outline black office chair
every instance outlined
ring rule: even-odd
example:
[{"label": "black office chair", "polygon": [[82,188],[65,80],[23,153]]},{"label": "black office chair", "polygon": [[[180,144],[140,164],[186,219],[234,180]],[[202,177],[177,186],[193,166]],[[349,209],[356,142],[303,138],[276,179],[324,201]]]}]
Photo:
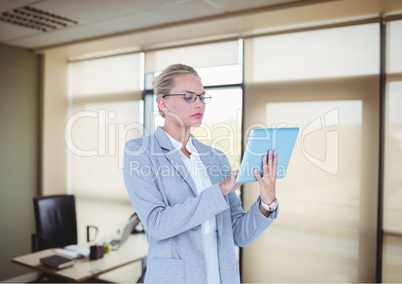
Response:
[{"label": "black office chair", "polygon": [[[77,244],[77,222],[75,200],[75,195],[49,195],[51,196],[39,197],[35,197],[33,201],[36,226],[36,234],[32,234],[32,250],[33,252],[50,248],[61,247],[73,244]],[[88,226],[93,228],[97,231],[96,226]],[[87,227],[87,234],[90,232]],[[87,239],[89,242],[89,236],[87,235]]]}]

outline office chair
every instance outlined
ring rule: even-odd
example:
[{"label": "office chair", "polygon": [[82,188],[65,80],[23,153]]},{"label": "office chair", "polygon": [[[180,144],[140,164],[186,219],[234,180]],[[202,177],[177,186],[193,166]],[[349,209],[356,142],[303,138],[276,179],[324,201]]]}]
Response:
[{"label": "office chair", "polygon": [[[50,248],[61,247],[73,244],[77,244],[77,224],[75,200],[75,195],[49,195],[51,196],[40,197],[36,197],[33,199],[35,220],[36,224],[36,234],[32,234],[32,250],[33,252]],[[89,231],[87,227],[87,241],[89,238]],[[96,229],[97,233],[97,227],[93,226],[88,226]]]}]

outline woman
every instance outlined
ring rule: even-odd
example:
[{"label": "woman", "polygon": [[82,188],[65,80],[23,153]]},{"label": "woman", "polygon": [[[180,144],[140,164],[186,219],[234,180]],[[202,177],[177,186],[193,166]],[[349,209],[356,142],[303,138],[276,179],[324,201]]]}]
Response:
[{"label": "woman", "polygon": [[159,111],[165,120],[163,127],[158,127],[153,135],[126,142],[124,177],[128,193],[132,203],[145,228],[149,246],[145,283],[240,283],[238,264],[236,259],[235,246],[243,247],[258,237],[273,221],[277,216],[275,191],[276,179],[276,152],[263,157],[263,176],[255,172],[260,188],[260,197],[246,214],[241,206],[241,202],[234,191],[241,186],[236,181],[237,171],[232,172],[227,158],[221,151],[202,144],[190,134],[190,128],[201,125],[206,105],[211,98],[206,94],[197,72],[191,67],[179,63],[166,68],[154,81],[154,90]]}]

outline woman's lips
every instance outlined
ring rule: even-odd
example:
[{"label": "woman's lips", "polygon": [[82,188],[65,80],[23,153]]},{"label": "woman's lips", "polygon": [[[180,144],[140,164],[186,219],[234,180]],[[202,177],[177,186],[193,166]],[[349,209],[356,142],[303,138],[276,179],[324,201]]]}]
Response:
[{"label": "woman's lips", "polygon": [[195,113],[197,114],[193,114],[192,117],[198,118],[202,118],[203,114],[201,113]]}]

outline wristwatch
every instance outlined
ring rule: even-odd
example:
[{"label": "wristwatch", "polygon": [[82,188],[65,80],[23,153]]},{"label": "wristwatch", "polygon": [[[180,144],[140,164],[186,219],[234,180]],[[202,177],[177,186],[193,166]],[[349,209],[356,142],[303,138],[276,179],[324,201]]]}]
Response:
[{"label": "wristwatch", "polygon": [[260,203],[263,208],[270,212],[272,212],[276,210],[279,204],[278,203],[277,199],[275,199],[272,203],[268,205],[264,203],[261,199],[260,197]]}]

